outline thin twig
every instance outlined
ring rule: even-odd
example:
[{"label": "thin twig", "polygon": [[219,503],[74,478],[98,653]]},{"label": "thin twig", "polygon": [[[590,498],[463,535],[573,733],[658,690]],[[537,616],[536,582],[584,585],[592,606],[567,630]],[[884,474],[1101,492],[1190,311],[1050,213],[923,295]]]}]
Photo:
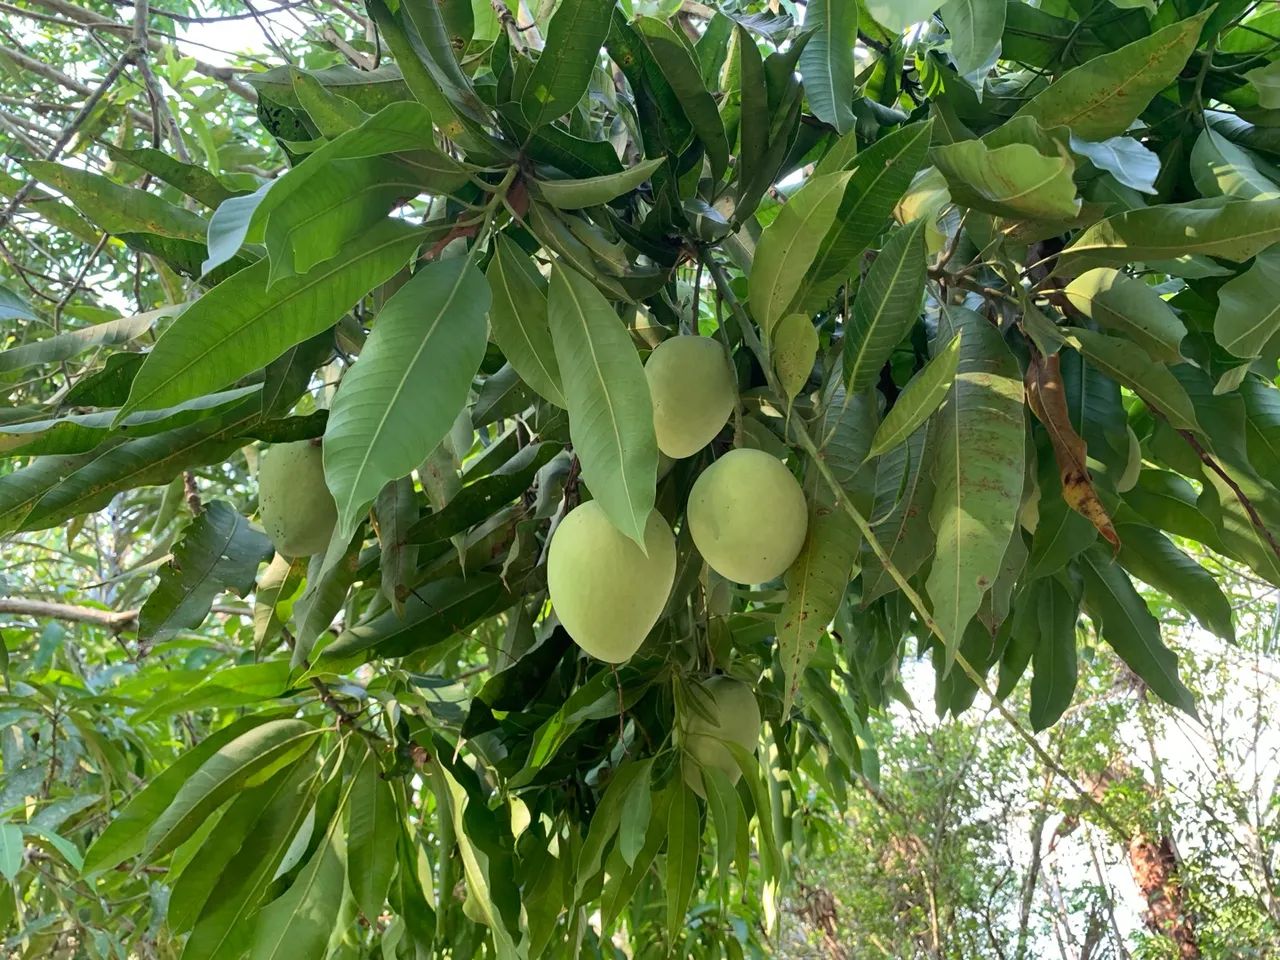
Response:
[{"label": "thin twig", "polygon": [[[125,68],[133,60],[134,52],[132,48],[115,62],[97,88],[91,92],[83,106],[66,126],[46,156],[46,160],[56,160],[113,85]],[[0,215],[0,229],[4,228],[11,220],[15,212],[36,188],[36,179],[30,178],[13,196]]]}]

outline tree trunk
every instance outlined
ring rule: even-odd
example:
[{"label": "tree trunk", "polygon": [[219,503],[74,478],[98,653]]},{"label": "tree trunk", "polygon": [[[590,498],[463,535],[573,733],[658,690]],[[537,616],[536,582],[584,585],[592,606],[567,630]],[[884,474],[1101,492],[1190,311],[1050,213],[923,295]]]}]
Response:
[{"label": "tree trunk", "polygon": [[1180,960],[1198,960],[1201,956],[1193,918],[1189,912],[1179,878],[1178,863],[1170,838],[1166,836],[1155,838],[1139,833],[1129,841],[1128,851],[1132,874],[1148,905],[1144,919],[1150,929],[1171,939],[1177,946]]}]

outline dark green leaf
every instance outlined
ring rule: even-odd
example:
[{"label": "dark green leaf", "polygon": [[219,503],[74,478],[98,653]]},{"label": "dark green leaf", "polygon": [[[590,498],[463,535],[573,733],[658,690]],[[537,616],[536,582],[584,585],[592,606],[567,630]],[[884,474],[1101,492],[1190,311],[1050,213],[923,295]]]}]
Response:
[{"label": "dark green leaf", "polygon": [[872,265],[858,291],[850,321],[845,330],[843,350],[843,368],[847,391],[852,394],[862,393],[877,382],[882,368],[898,344],[912,327],[920,314],[926,273],[924,231],[924,220],[918,220],[892,235]]},{"label": "dark green leaf", "polygon": [[1159,625],[1121,567],[1110,559],[1105,548],[1098,546],[1083,554],[1079,567],[1084,579],[1084,607],[1097,624],[1102,637],[1137,675],[1162,699],[1192,715],[1196,715],[1193,696],[1178,677],[1177,657],[1161,640]]},{"label": "dark green leaf", "polygon": [[609,29],[612,4],[601,0],[564,0],[556,9],[546,33],[546,41],[538,61],[529,75],[520,98],[525,117],[534,128],[542,126],[570,112],[586,92]]},{"label": "dark green leaf", "polygon": [[144,604],[139,615],[139,643],[158,643],[181,631],[197,628],[208,614],[214,599],[227,589],[243,597],[253,588],[257,566],[272,554],[270,544],[264,535],[250,527],[247,521],[226,502],[215,500],[207,503],[173,548],[173,557],[160,573],[159,582]]},{"label": "dark green leaf", "polygon": [[134,380],[130,397],[120,416],[142,409],[153,409],[181,402],[222,387],[274,360],[291,346],[325,330],[366,293],[401,269],[422,237],[420,229],[389,219],[348,247],[344,257],[322,264],[305,275],[286,278],[267,290],[269,262],[260,260],[219,284],[194,303],[164,332]]}]

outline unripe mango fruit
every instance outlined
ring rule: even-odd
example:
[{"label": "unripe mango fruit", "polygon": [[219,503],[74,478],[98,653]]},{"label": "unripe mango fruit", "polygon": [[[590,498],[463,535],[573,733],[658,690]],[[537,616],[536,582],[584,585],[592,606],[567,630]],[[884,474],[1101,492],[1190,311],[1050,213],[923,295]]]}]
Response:
[{"label": "unripe mango fruit", "polygon": [[325,483],[321,447],[309,441],[273,444],[262,456],[259,469],[259,511],[263,528],[279,553],[287,557],[308,557],[322,552],[327,548],[337,520],[336,503]]},{"label": "unripe mango fruit", "polygon": [[569,635],[589,655],[610,663],[623,663],[635,653],[661,615],[674,581],[676,561],[675,540],[668,524],[656,510],[651,513],[645,527],[645,553],[610,522],[599,503],[593,500],[576,507],[562,520],[552,538],[547,563],[548,587],[552,606]]},{"label": "unripe mango fruit", "polygon": [[808,511],[802,488],[781,461],[763,450],[740,448],[726,454],[700,474],[688,497],[687,519],[694,544],[711,568],[729,580],[746,584],[764,583],[781,575],[799,555],[807,530]]},{"label": "unripe mango fruit", "polygon": [[677,336],[665,341],[652,351],[645,365],[653,406],[655,432],[659,451],[675,459],[691,456],[709,443],[723,427],[732,412],[738,396],[734,373],[722,345],[712,338],[697,336]]},{"label": "unripe mango fruit", "polygon": [[704,683],[701,688],[708,696],[701,696],[696,692],[690,695],[698,699],[698,706],[715,718],[713,722],[692,709],[685,718],[684,747],[686,752],[696,763],[684,763],[684,779],[699,796],[705,796],[701,767],[720,769],[736,784],[741,774],[740,766],[726,743],[738,744],[750,754],[755,751],[760,736],[761,719],[755,695],[748,684],[726,676],[716,676]]}]

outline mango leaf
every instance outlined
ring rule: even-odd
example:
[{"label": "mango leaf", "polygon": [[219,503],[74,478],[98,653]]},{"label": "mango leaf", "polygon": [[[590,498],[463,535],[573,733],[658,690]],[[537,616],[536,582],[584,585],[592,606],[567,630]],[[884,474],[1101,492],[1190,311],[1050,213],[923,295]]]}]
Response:
[{"label": "mango leaf", "polygon": [[426,68],[442,97],[426,101],[443,128],[447,126],[442,118],[452,115],[451,119],[474,126],[476,122],[486,119],[486,107],[475,91],[470,76],[462,67],[459,61],[465,47],[455,47],[444,12],[444,4],[419,0],[407,0],[398,6],[411,21],[416,35],[413,46],[416,57]]},{"label": "mango leaf", "polygon": [[1074,594],[1057,578],[1050,577],[1032,582],[1027,602],[1033,606],[1039,630],[1032,657],[1034,676],[1031,684],[1029,717],[1033,730],[1038,732],[1054,725],[1071,702],[1077,683],[1077,659],[1076,628],[1079,606],[1079,596]]},{"label": "mango leaf", "polygon": [[19,873],[25,862],[23,837],[20,828],[15,824],[5,822],[0,824],[0,876],[11,883],[15,882]]},{"label": "mango leaf", "polygon": [[435,581],[411,591],[402,617],[392,610],[346,629],[321,652],[321,661],[338,661],[357,656],[398,657],[429,648],[445,641],[495,610],[503,597],[502,583],[497,577],[486,574],[476,574],[465,578],[449,578]]},{"label": "mango leaf", "polygon": [[257,703],[281,696],[290,688],[288,664],[277,659],[255,663],[247,663],[219,670],[171,695],[155,695],[135,713],[140,723],[162,716],[170,716],[188,710],[234,707]]},{"label": "mango leaf", "polygon": [[[0,425],[0,450],[6,454],[41,455],[80,453],[90,451],[113,436],[111,432],[116,414],[116,410],[104,410],[91,413],[65,415],[55,419],[23,421]],[[257,384],[206,395],[168,409],[141,412],[130,416],[120,423],[117,432],[119,436],[146,437],[192,424],[225,411],[259,390]]]},{"label": "mango leaf", "polygon": [[1194,696],[1179,679],[1176,655],[1162,642],[1159,625],[1121,567],[1110,559],[1104,549],[1095,547],[1083,554],[1079,566],[1084,582],[1084,607],[1097,625],[1101,636],[1130,668],[1162,699],[1195,717]]},{"label": "mango leaf", "polygon": [[297,719],[275,719],[254,727],[219,747],[179,788],[167,808],[151,825],[146,837],[146,849],[148,857],[159,857],[172,850],[188,837],[216,808],[243,788],[261,783],[314,746],[314,740],[322,731],[311,722]]},{"label": "mango leaf", "polygon": [[418,552],[416,546],[408,542],[408,531],[419,518],[419,505],[412,476],[388,483],[378,495],[373,508],[380,551],[381,591],[397,612],[402,612],[404,599],[408,592],[408,581],[416,571]]},{"label": "mango leaf", "polygon": [[1244,402],[1247,416],[1246,425],[1248,458],[1261,476],[1280,477],[1280,394],[1269,385],[1248,377],[1239,387],[1239,392]]},{"label": "mango leaf", "polygon": [[812,373],[819,347],[819,337],[811,318],[806,314],[788,314],[776,326],[771,335],[772,342],[770,346],[772,364],[777,374],[784,393],[788,400],[794,399],[801,391]]},{"label": "mango leaf", "polygon": [[736,863],[738,873],[742,882],[747,882],[751,863],[750,840],[748,829],[748,818],[741,799],[726,773],[718,768],[708,767],[700,770],[706,792],[709,817],[715,825],[717,869],[722,890],[728,890],[730,866]]},{"label": "mango leaf", "polygon": [[508,361],[526,384],[546,399],[560,407],[566,407],[558,364],[547,318],[547,283],[525,252],[504,234],[499,234],[495,241],[495,250],[486,272],[492,295],[490,318],[492,338]]},{"label": "mango leaf", "polygon": [[[650,780],[653,758],[636,761],[625,761],[615,772],[592,817],[586,838],[579,853],[576,866],[575,901],[580,899],[587,884],[597,876],[603,865],[604,852],[609,841],[617,835],[625,814],[633,812],[633,808],[642,807],[645,814],[642,821],[637,817],[629,817],[627,849],[623,853],[625,861],[630,865],[638,852],[637,840],[642,841],[649,818]],[[617,843],[621,849],[622,841],[620,837]]]},{"label": "mango leaf", "polygon": [[359,908],[366,918],[379,916],[389,891],[396,863],[396,848],[401,829],[393,793],[389,784],[381,775],[376,754],[369,752],[359,767],[347,808],[348,884]]},{"label": "mango leaf", "polygon": [[557,263],[552,270],[548,307],[549,322],[569,412],[571,437],[581,464],[583,478],[615,527],[643,547],[645,527],[654,504],[657,462],[657,450],[649,388],[639,357],[618,315],[590,281]]},{"label": "mango leaf", "polygon": [[1161,412],[1176,429],[1200,431],[1195,408],[1181,383],[1166,366],[1153,360],[1143,349],[1132,343],[1092,331],[1076,328],[1067,328],[1067,342],[1081,352],[1089,362],[1110,377],[1134,391],[1149,405]]},{"label": "mango leaf", "polygon": [[829,230],[836,221],[845,192],[853,176],[853,172],[845,171],[810,178],[791,198],[762,233],[748,278],[748,296],[752,314],[766,335],[788,312],[807,274],[811,270]]},{"label": "mango leaf", "polygon": [[1192,178],[1200,194],[1205,197],[1227,196],[1247,200],[1280,198],[1280,186],[1261,173],[1248,153],[1206,124],[1197,139],[1190,156]]},{"label": "mango leaf", "polygon": [[1187,330],[1171,308],[1147,283],[1110,268],[1098,268],[1087,272],[1074,279],[1065,289],[1065,295],[1074,307],[1106,330],[1122,333],[1141,346],[1154,358],[1170,363],[1182,362],[1180,347]]},{"label": "mango leaf", "polygon": [[493,814],[468,793],[446,766],[440,765],[439,773],[447,786],[455,834],[469,893],[483,923],[490,928],[498,960],[522,960],[528,953],[519,942],[520,932],[517,926],[509,928],[502,908],[497,901],[500,886],[506,903],[514,898],[517,915],[519,906],[518,891],[509,875],[509,862],[505,871],[495,859]]},{"label": "mango leaf", "polygon": [[585,94],[609,30],[612,5],[604,0],[565,0],[556,9],[546,32],[546,41],[537,62],[529,73],[520,98],[525,118],[533,128],[542,126],[569,112]]},{"label": "mango leaf", "polygon": [[107,356],[102,366],[75,381],[63,400],[70,406],[117,407],[125,403],[132,380],[145,358],[144,353],[118,352]]},{"label": "mango leaf", "polygon": [[143,850],[146,833],[152,824],[171,804],[178,791],[211,756],[243,734],[275,718],[278,714],[258,714],[243,717],[212,733],[184,754],[132,797],[94,840],[85,855],[83,871],[86,876],[105,870],[110,870]]},{"label": "mango leaf", "polygon": [[359,358],[340,384],[327,422],[323,447],[325,478],[338,506],[340,536],[347,540],[385,483],[408,475],[446,435],[464,404],[485,351],[490,290],[483,276],[467,258],[457,258],[427,263],[384,304]]},{"label": "mango leaf", "polygon": [[1028,405],[1044,427],[1049,437],[1058,469],[1062,499],[1074,510],[1090,522],[1113,547],[1119,547],[1120,542],[1107,510],[1097,493],[1087,464],[1086,444],[1072,423],[1062,378],[1060,353],[1048,357],[1033,350],[1025,376]]},{"label": "mango leaf", "polygon": [[51,162],[31,160],[24,164],[32,175],[65,195],[104,231],[115,235],[128,234],[151,234],[203,245],[207,228],[204,218],[151,193],[118,184],[101,175]]},{"label": "mango leaf", "polygon": [[[932,552],[933,534],[929,523],[930,507],[934,494],[934,484],[931,466],[932,452],[927,446],[931,437],[936,443],[937,429],[935,420],[926,420],[906,441],[890,450],[877,461],[873,501],[870,514],[874,535],[887,553],[892,564],[905,577],[912,577]],[[897,585],[888,571],[870,551],[869,547],[863,551],[863,606],[897,589]]]},{"label": "mango leaf", "polygon": [[269,181],[252,193],[227,199],[215,209],[208,222],[207,237],[207,256],[200,266],[200,276],[206,277],[219,267],[235,258],[246,242],[260,242],[262,238],[262,224],[254,222],[255,213],[275,181]]},{"label": "mango leaf", "polygon": [[290,599],[296,592],[305,574],[305,561],[293,561],[277,553],[260,576],[254,589],[254,600],[253,617],[255,650],[261,655],[267,643],[279,635],[287,617],[283,618],[277,609],[278,605]]},{"label": "mango leaf", "polygon": [[1066,125],[1079,137],[1086,140],[1103,140],[1123,133],[1146,108],[1153,98],[1177,77],[1195,48],[1209,10],[1198,15],[1175,23],[1111,52],[1092,59],[1062,75],[1018,110],[1016,116],[1032,116],[1046,128]]},{"label": "mango leaf", "polygon": [[0,321],[6,321],[16,319],[22,319],[36,321],[40,319],[29,303],[23,298],[6,287],[0,286]]},{"label": "mango leaf", "polygon": [[693,893],[701,847],[701,828],[697,801],[693,793],[683,781],[676,780],[674,786],[675,792],[668,812],[667,829],[668,841],[665,883],[667,895],[666,925],[669,936],[673,937],[686,928],[686,916]]},{"label": "mango leaf", "polygon": [[308,564],[305,589],[294,605],[293,612],[298,625],[291,656],[291,666],[295,668],[307,666],[317,640],[328,633],[358,575],[360,553],[363,541],[363,524],[357,524],[357,529],[350,538],[343,538],[335,531],[325,552],[312,558]]},{"label": "mango leaf", "polygon": [[224,960],[229,957],[242,957],[248,950],[255,927],[251,918],[314,807],[313,802],[319,785],[318,778],[308,765],[300,763],[285,775],[282,791],[271,800],[221,872],[216,875],[182,953],[182,960]]},{"label": "mango leaf", "polygon": [[112,158],[132,164],[148,172],[212,209],[218,207],[223,201],[247,191],[238,190],[204,167],[178,159],[158,149],[150,148],[129,149],[107,144],[107,149]]},{"label": "mango leaf", "polygon": [[677,96],[680,107],[706,151],[713,179],[721,178],[729,165],[729,146],[716,102],[702,81],[701,74],[687,41],[662,20],[642,16],[633,21],[633,28],[642,40],[661,73]]},{"label": "mango leaf", "polygon": [[1245,72],[1243,75],[1256,92],[1259,105],[1265,109],[1273,109],[1280,108],[1280,64],[1272,62]]},{"label": "mango leaf", "polygon": [[140,643],[157,643],[181,631],[197,628],[209,613],[214,599],[223,591],[230,590],[243,598],[253,588],[257,566],[271,554],[270,542],[264,535],[250,527],[247,521],[226,502],[215,500],[207,503],[174,546],[172,559],[161,570],[158,584],[143,605],[139,615],[138,638]]},{"label": "mango leaf", "polygon": [[[800,283],[792,309],[820,309],[839,286],[847,279],[858,256],[883,231],[885,224],[925,160],[933,128],[933,120],[904,126],[885,136],[857,155],[850,180],[844,192],[831,227],[820,240],[819,252],[808,260],[809,268],[800,267]],[[788,208],[798,198],[794,197],[788,203]]]},{"label": "mango leaf", "polygon": [[880,26],[891,33],[900,33],[913,24],[929,19],[941,4],[941,0],[865,0],[866,10]]},{"label": "mango leaf", "polygon": [[814,0],[806,9],[804,28],[815,31],[801,53],[798,64],[809,105],[814,115],[843,135],[851,131],[854,125],[852,106],[854,91],[854,70],[853,51],[857,41],[858,13],[857,4],[830,0]]},{"label": "mango leaf", "polygon": [[301,109],[305,111],[325,139],[333,139],[367,121],[369,115],[353,101],[327,87],[314,76],[298,68],[289,68],[293,86],[293,92]]},{"label": "mango leaf", "polygon": [[1096,167],[1109,173],[1120,183],[1135,190],[1149,194],[1157,193],[1155,181],[1160,172],[1160,159],[1154,152],[1137,140],[1127,136],[1112,137],[1098,142],[1084,140],[1072,134],[1068,139],[1072,152],[1087,159]]},{"label": "mango leaf", "polygon": [[1243,262],[1280,240],[1280,199],[1243,201],[1224,198],[1213,198],[1178,204],[1170,204],[1134,209],[1120,213],[1087,228],[1073,240],[1058,258],[1058,271],[1071,277],[1097,266],[1125,267],[1134,261],[1153,261],[1174,260],[1189,254],[1204,254],[1236,262]]},{"label": "mango leaf", "polygon": [[1056,463],[1050,463],[1047,459],[1040,469],[1041,496],[1039,506],[1039,514],[1033,536],[1027,568],[1029,579],[1046,578],[1060,570],[1097,540],[1098,531],[1088,519],[1074,509],[1060,494],[1059,472]]},{"label": "mango leaf", "polygon": [[305,275],[287,278],[267,289],[269,262],[259,261],[218,284],[188,308],[160,338],[137,375],[119,419],[136,410],[169,406],[220,388],[264,366],[294,345],[329,328],[358,300],[403,267],[423,233],[400,221],[388,220],[348,246],[344,256],[320,265]]},{"label": "mango leaf", "polygon": [[552,206],[561,209],[579,209],[607,203],[634,190],[650,178],[653,173],[666,162],[665,156],[643,161],[618,173],[582,179],[542,180],[536,182],[536,188],[541,197]]},{"label": "mango leaf", "polygon": [[850,322],[845,331],[842,360],[846,389],[849,394],[860,394],[877,382],[884,364],[920,315],[926,274],[924,220],[917,220],[894,233],[876,258],[858,291]]},{"label": "mango leaf", "polygon": [[967,75],[979,70],[999,51],[1006,20],[1006,4],[997,0],[947,0],[942,6],[942,17],[951,38],[951,54],[960,75]]},{"label": "mango leaf", "polygon": [[947,397],[953,384],[959,361],[962,333],[958,333],[909,381],[877,428],[867,455],[868,460],[879,457],[903,444],[938,408]]},{"label": "mango leaf", "polygon": [[504,505],[529,489],[538,471],[560,453],[561,445],[551,442],[541,442],[525,447],[514,457],[491,475],[478,478],[463,486],[452,495],[446,504],[418,521],[406,532],[406,543],[429,544],[446,540],[492,516]]},{"label": "mango leaf", "polygon": [[282,66],[265,71],[247,74],[246,78],[262,95],[279,104],[300,109],[302,104],[298,97],[298,74],[303,73],[327,90],[350,100],[366,113],[375,113],[391,103],[412,100],[412,95],[398,65],[384,61],[382,65],[372,70],[359,69],[344,63],[337,66],[301,71],[294,67]]},{"label": "mango leaf", "polygon": [[[343,251],[352,238],[378,224],[399,202],[409,200],[428,189],[444,193],[456,186],[456,180],[432,183],[431,172],[397,158],[373,157],[330,161],[311,172],[302,188],[270,208],[263,225],[263,238],[271,265],[268,286],[288,277],[303,274]],[[320,162],[314,157],[298,171]]]},{"label": "mango leaf", "polygon": [[1213,325],[1214,337],[1218,344],[1235,356],[1249,358],[1259,356],[1280,329],[1280,254],[1269,250],[1259,254],[1251,267],[1222,286],[1218,293],[1218,306]]},{"label": "mango leaf", "polygon": [[135,339],[151,329],[159,319],[178,313],[179,307],[167,306],[158,309],[93,325],[17,346],[0,352],[0,373],[14,372],[41,364],[60,363],[94,347],[119,345]]},{"label": "mango leaf", "polygon": [[392,102],[359,126],[329,141],[269,186],[254,205],[249,219],[236,218],[243,232],[224,241],[225,246],[238,245],[261,231],[273,261],[269,284],[273,285],[285,277],[304,272],[342,250],[348,238],[377,223],[398,197],[409,198],[424,190],[447,194],[467,181],[466,167],[436,148],[431,114],[419,102]]},{"label": "mango leaf", "polygon": [[778,654],[785,680],[783,699],[783,715],[788,716],[806,667],[839,607],[857,556],[859,540],[846,513],[833,505],[827,497],[818,497],[811,503],[806,538],[799,555],[783,576],[787,594],[776,619]]},{"label": "mango leaf", "polygon": [[1203,627],[1230,643],[1235,642],[1231,605],[1214,576],[1157,529],[1144,523],[1120,523],[1117,528],[1123,544],[1117,558],[1129,573],[1164,593],[1195,616]]},{"label": "mango leaf", "polygon": [[947,339],[962,330],[961,354],[951,394],[938,415],[938,441],[933,453],[933,471],[936,488],[929,516],[936,535],[936,553],[926,585],[935,620],[945,641],[948,665],[954,656],[966,627],[995,580],[1015,527],[1024,476],[1025,421],[1023,389],[1018,365],[996,328],[979,314],[959,307],[944,310],[938,335]]},{"label": "mango leaf", "polygon": [[1026,143],[1010,143],[992,148],[980,140],[965,140],[936,147],[931,152],[930,159],[946,178],[953,201],[962,206],[1006,217],[1053,220],[1070,220],[1078,214],[1080,207],[1073,178],[1074,164],[1065,149],[1054,156],[1044,155],[1036,147]]},{"label": "mango leaf", "polygon": [[168,483],[175,475],[192,466],[221,462],[243,445],[243,438],[259,420],[256,400],[251,396],[230,407],[227,412],[174,430],[132,440],[113,435],[88,453],[37,458],[28,466],[0,478],[0,529],[45,529],[71,516],[102,508],[120,491],[148,485]]},{"label": "mango leaf", "polygon": [[189,933],[208,902],[210,894],[218,884],[220,876],[269,809],[281,798],[295,795],[300,777],[299,765],[278,772],[262,785],[242,791],[229,805],[193,856],[183,864],[179,856],[172,865],[168,879],[171,888],[165,923],[175,932]]},{"label": "mango leaf", "polygon": [[330,936],[338,919],[345,888],[347,838],[340,826],[340,817],[335,814],[330,823],[328,833],[295,878],[287,891],[263,907],[254,918],[250,960],[321,960],[326,956]]}]

